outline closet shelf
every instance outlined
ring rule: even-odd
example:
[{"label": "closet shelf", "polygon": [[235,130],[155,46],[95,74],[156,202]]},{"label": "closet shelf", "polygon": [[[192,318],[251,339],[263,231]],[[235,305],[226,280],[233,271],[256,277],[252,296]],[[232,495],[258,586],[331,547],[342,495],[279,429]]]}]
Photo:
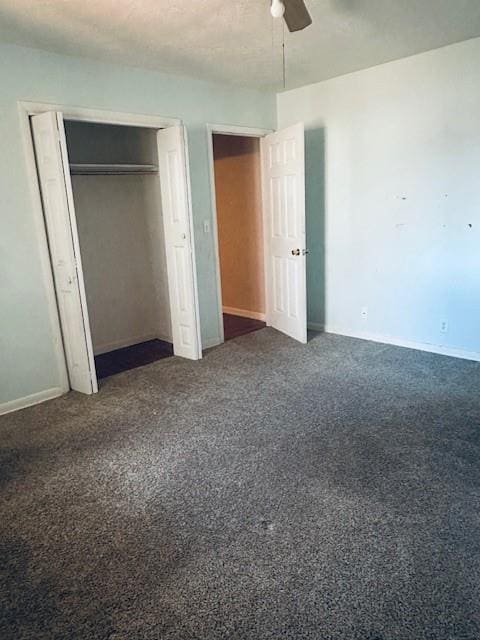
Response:
[{"label": "closet shelf", "polygon": [[70,163],[70,171],[72,175],[129,175],[150,174],[154,174],[158,173],[158,166],[147,164],[92,164],[84,163],[80,164],[74,163]]}]

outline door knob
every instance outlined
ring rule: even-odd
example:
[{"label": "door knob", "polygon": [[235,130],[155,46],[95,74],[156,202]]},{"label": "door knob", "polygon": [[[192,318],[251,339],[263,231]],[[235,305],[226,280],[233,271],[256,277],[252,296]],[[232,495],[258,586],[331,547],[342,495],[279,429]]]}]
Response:
[{"label": "door knob", "polygon": [[301,253],[300,249],[292,249],[291,254],[295,256],[299,256]]}]

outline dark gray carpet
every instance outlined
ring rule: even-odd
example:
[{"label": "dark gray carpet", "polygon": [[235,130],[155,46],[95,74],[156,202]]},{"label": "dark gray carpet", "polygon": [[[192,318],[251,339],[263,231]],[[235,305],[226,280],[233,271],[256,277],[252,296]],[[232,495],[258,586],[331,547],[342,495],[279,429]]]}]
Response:
[{"label": "dark gray carpet", "polygon": [[472,640],[480,638],[480,366],[476,363],[329,335],[319,335],[304,347],[267,328],[211,350],[199,364],[171,358],[107,379],[95,398],[74,394],[0,419],[1,466],[0,515],[1,552],[0,637],[6,639],[213,640],[217,639]]}]

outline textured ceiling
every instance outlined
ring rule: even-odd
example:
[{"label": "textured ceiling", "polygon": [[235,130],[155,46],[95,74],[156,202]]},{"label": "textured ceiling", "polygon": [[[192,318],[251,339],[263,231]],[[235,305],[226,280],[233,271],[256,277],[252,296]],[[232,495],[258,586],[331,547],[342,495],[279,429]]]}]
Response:
[{"label": "textured ceiling", "polygon": [[[281,43],[283,20],[272,20],[269,13],[269,0],[0,0],[0,40],[47,50],[231,83],[258,87],[282,89]],[[480,35],[480,0],[306,0],[314,24],[305,30],[294,34],[286,33],[286,69],[287,89],[336,76]]]}]

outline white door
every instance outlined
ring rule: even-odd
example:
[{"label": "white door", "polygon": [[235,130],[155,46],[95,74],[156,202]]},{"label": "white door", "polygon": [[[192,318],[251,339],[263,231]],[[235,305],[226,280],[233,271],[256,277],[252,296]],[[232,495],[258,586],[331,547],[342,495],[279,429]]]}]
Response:
[{"label": "white door", "polygon": [[191,224],[185,131],[183,126],[172,126],[157,132],[160,184],[161,188],[170,304],[172,324],[173,346],[175,355],[191,359],[201,359],[201,344],[198,319],[198,303],[195,267],[192,224]]},{"label": "white door", "polygon": [[306,282],[305,188],[304,125],[301,123],[263,137],[261,144],[263,191],[265,223],[266,320],[267,324],[303,343],[307,341]]},{"label": "white door", "polygon": [[81,262],[70,175],[63,119],[61,113],[49,112],[31,118],[37,165],[39,177],[58,306],[60,317],[70,385],[72,389],[89,394],[97,392],[97,383]]}]

